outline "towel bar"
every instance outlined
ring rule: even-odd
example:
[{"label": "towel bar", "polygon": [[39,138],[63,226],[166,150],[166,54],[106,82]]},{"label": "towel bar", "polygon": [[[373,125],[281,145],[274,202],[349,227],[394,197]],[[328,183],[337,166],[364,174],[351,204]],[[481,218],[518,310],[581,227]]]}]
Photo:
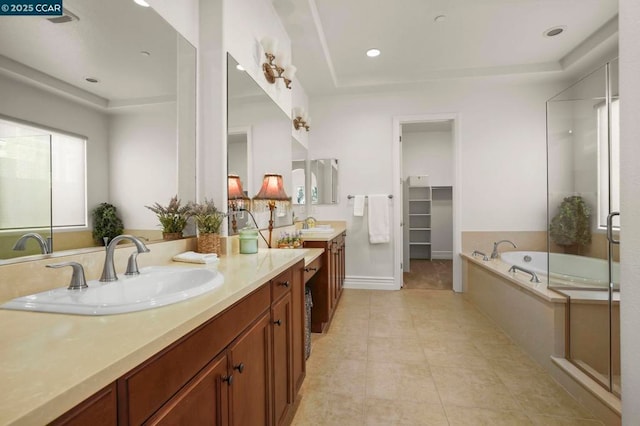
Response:
[{"label": "towel bar", "polygon": [[[352,199],[356,196],[352,195],[348,195],[347,197],[348,199]],[[394,198],[393,197],[393,195],[389,194],[388,197],[390,199]],[[367,194],[366,196],[365,194],[365,198],[368,198]]]}]

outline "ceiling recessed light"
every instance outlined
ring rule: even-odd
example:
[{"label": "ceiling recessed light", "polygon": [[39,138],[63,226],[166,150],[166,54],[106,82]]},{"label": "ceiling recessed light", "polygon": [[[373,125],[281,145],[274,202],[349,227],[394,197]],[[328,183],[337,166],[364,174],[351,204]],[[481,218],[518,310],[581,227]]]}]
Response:
[{"label": "ceiling recessed light", "polygon": [[96,78],[92,77],[85,77],[85,80],[90,83],[97,83],[100,81]]},{"label": "ceiling recessed light", "polygon": [[147,57],[151,56],[151,53],[147,51],[140,51],[140,53],[142,56],[146,56]]},{"label": "ceiling recessed light", "polygon": [[434,18],[434,22],[442,22],[446,21],[447,18],[446,15],[439,15]]},{"label": "ceiling recessed light", "polygon": [[379,56],[381,52],[379,49],[373,48],[368,50],[367,49],[366,55],[369,57],[375,57]]},{"label": "ceiling recessed light", "polygon": [[145,7],[149,7],[150,5],[144,0],[133,0],[135,3],[141,6]]},{"label": "ceiling recessed light", "polygon": [[554,37],[559,35],[565,31],[566,27],[564,26],[557,26],[546,30],[543,34],[546,37]]},{"label": "ceiling recessed light", "polygon": [[238,64],[237,66],[236,64],[236,69],[240,71],[245,71],[245,69],[242,65]]}]

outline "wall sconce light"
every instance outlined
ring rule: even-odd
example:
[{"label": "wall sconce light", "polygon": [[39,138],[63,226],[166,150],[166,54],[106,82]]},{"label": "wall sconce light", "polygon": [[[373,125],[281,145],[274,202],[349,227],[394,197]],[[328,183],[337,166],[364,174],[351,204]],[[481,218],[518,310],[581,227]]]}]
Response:
[{"label": "wall sconce light", "polygon": [[272,234],[274,220],[274,211],[276,208],[276,203],[289,204],[291,200],[287,195],[284,189],[283,179],[282,175],[276,174],[265,174],[261,189],[255,197],[253,197],[254,202],[259,201],[265,202],[270,212],[270,217],[268,229],[269,230],[268,247],[271,248]]},{"label": "wall sconce light", "polygon": [[291,89],[291,82],[297,70],[297,68],[291,64],[285,54],[277,52],[277,40],[271,37],[264,37],[260,42],[265,53],[267,62],[263,63],[263,71],[266,79],[270,84],[274,84],[277,78],[281,78],[284,80],[286,88]]},{"label": "wall sconce light", "polygon": [[293,123],[294,129],[297,130],[304,128],[308,133],[310,129],[310,119],[305,111],[301,108],[293,108],[293,117],[294,115]]},{"label": "wall sconce light", "polygon": [[[248,196],[246,196],[243,190],[241,181],[238,175],[228,175],[228,207],[230,211],[235,212],[241,210],[245,208],[245,202],[250,200]],[[235,213],[232,217],[232,229],[234,233],[238,233],[237,225],[236,216]]]}]

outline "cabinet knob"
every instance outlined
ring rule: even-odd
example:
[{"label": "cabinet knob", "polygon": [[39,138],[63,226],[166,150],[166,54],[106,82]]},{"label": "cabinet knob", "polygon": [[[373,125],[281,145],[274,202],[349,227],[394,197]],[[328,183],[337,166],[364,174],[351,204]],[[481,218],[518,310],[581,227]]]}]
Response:
[{"label": "cabinet knob", "polygon": [[273,321],[273,324],[280,326],[281,326],[282,322],[279,318],[278,320]]},{"label": "cabinet knob", "polygon": [[227,382],[228,385],[231,386],[233,381],[233,375],[226,375],[228,376],[223,376],[222,379],[223,382]]},{"label": "cabinet knob", "polygon": [[288,288],[290,284],[289,281],[283,281],[285,282],[281,282],[280,285],[286,287],[284,288]]},{"label": "cabinet knob", "polygon": [[233,369],[238,371],[241,374],[243,371],[245,367],[243,363],[241,362],[240,364],[233,366]]},{"label": "cabinet knob", "polygon": [[303,269],[306,271],[304,272],[316,271],[319,269],[316,267],[313,268],[307,268]]}]

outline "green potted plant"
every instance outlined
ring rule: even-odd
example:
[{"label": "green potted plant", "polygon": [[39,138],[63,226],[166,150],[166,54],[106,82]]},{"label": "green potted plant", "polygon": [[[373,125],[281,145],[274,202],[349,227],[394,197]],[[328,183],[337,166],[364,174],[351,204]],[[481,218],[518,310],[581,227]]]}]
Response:
[{"label": "green potted plant", "polygon": [[163,239],[168,240],[172,240],[182,238],[182,233],[187,223],[188,217],[188,206],[181,206],[181,202],[176,196],[172,197],[167,207],[165,207],[156,202],[153,206],[144,206],[156,214],[163,229]]},{"label": "green potted plant", "polygon": [[217,209],[213,201],[205,198],[202,203],[190,202],[188,205],[188,216],[193,217],[198,231],[197,244],[197,252],[202,253],[215,253],[220,254],[220,240],[219,233],[220,227],[225,216],[225,214]]},{"label": "green potted plant", "polygon": [[108,203],[100,203],[92,212],[93,229],[92,233],[93,239],[100,245],[106,245],[107,242],[113,238],[123,233],[124,228],[122,219],[118,216],[116,207]]},{"label": "green potted plant", "polygon": [[558,214],[552,220],[550,226],[550,236],[553,242],[560,246],[564,246],[566,252],[579,253],[582,247],[591,243],[591,235],[590,218],[591,210],[584,200],[581,196],[570,196],[565,198],[560,205]]}]

